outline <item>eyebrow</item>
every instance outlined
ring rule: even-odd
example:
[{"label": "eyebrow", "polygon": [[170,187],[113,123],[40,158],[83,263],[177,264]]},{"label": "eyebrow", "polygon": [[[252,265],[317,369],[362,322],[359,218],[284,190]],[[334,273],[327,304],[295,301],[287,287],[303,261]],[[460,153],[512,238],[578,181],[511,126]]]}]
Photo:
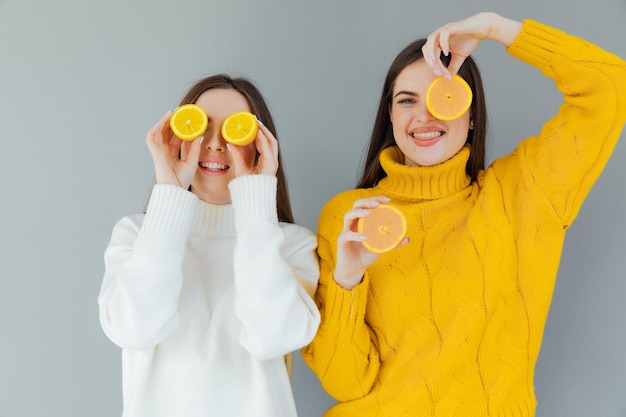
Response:
[{"label": "eyebrow", "polygon": [[411,96],[417,96],[419,95],[413,92],[403,90],[398,92],[392,97],[394,98],[398,96],[398,95],[405,94]]}]

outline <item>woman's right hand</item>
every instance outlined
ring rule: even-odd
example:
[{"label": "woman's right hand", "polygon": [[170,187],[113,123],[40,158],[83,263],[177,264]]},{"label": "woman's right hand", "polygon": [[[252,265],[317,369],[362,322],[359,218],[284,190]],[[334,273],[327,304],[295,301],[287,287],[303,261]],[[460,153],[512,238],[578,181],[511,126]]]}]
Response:
[{"label": "woman's right hand", "polygon": [[[369,251],[362,243],[367,238],[358,232],[358,222],[360,218],[367,217],[370,213],[368,209],[372,209],[383,203],[390,202],[389,198],[382,196],[363,199],[355,201],[352,209],[345,214],[344,219],[343,229],[337,240],[337,258],[333,276],[338,285],[345,289],[350,290],[362,281],[365,271],[372,264],[379,258],[380,254]],[[397,247],[404,245],[409,241],[406,237]]]},{"label": "woman's right hand", "polygon": [[[198,167],[198,162],[200,151],[200,146],[204,137],[199,137],[190,142],[184,144],[181,139],[172,134],[169,121],[172,112],[168,112],[159,121],[155,126],[148,131],[146,141],[153,160],[155,171],[156,183],[161,184],[169,184],[179,186],[185,189],[189,187]],[[182,159],[180,156],[183,145],[186,148]]]}]

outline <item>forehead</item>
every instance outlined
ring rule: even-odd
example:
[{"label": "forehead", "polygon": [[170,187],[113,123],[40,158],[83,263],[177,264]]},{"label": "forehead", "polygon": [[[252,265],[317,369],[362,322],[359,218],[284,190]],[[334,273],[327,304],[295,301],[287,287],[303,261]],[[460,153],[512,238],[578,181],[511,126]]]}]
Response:
[{"label": "forehead", "polygon": [[392,93],[394,95],[399,91],[405,91],[416,92],[425,91],[430,83],[436,78],[436,76],[430,67],[425,62],[422,58],[406,66],[399,74],[395,80]]},{"label": "forehead", "polygon": [[240,93],[233,89],[219,89],[206,90],[198,99],[196,103],[204,109],[210,119],[223,119],[235,112],[245,110],[250,111],[250,107],[245,97]]}]

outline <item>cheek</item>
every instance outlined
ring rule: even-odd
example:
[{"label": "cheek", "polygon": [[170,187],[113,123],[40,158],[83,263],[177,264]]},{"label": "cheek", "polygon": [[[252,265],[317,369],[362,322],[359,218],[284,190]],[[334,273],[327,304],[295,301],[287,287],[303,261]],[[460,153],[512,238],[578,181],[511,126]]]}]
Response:
[{"label": "cheek", "polygon": [[407,119],[406,115],[401,112],[396,112],[392,120],[392,131],[395,138],[401,138],[405,137],[406,130],[409,123]]},{"label": "cheek", "polygon": [[413,116],[411,111],[407,109],[401,108],[397,108],[394,112],[390,114],[390,119],[394,127],[397,127],[401,129],[405,128],[410,122]]},{"label": "cheek", "polygon": [[463,137],[466,139],[469,133],[469,120],[467,117],[467,120],[461,119],[458,120],[452,127],[456,135]]}]

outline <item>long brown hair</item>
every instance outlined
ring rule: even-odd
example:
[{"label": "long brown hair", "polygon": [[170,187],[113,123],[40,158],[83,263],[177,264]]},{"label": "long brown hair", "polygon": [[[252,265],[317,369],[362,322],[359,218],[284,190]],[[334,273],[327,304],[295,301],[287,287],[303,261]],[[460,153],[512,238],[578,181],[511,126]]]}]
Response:
[{"label": "long brown hair", "polygon": [[[180,105],[192,103],[195,103],[202,94],[207,91],[213,89],[232,89],[243,95],[250,107],[250,111],[258,117],[277,139],[278,138],[272,116],[266,103],[262,95],[255,85],[248,79],[244,77],[233,78],[226,74],[217,74],[202,79],[191,86],[180,102]],[[288,187],[279,146],[278,159],[278,167],[276,175],[277,179],[277,213],[279,221],[291,223],[295,223],[290,202]],[[258,159],[258,152],[255,158],[255,163]]]},{"label": "long brown hair", "polygon": [[[358,183],[357,188],[369,188],[374,186],[387,175],[379,163],[379,156],[384,149],[395,145],[389,112],[395,80],[405,67],[420,59],[423,59],[422,48],[427,39],[423,38],[415,41],[404,48],[396,57],[390,67],[386,76],[370,140],[366,157],[363,164],[363,171]],[[469,131],[466,143],[472,144],[472,149],[466,168],[467,174],[475,181],[480,170],[484,169],[485,162],[487,127],[487,113],[482,80],[477,65],[470,55],[465,60],[458,73],[469,85],[473,93],[473,99],[470,108],[470,117],[475,127]],[[442,61],[447,67],[451,57],[441,54]]]}]

